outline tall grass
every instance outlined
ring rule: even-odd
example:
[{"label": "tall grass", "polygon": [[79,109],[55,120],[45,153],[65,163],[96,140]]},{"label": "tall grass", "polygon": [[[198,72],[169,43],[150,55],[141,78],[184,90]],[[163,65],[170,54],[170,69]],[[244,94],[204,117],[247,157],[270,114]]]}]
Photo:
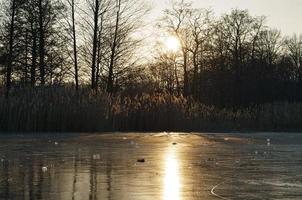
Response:
[{"label": "tall grass", "polygon": [[276,103],[235,110],[229,109],[219,109],[212,106],[207,106],[199,103],[190,98],[185,98],[181,96],[174,96],[166,93],[150,94],[146,94],[133,97],[117,96],[119,97],[110,97],[104,93],[83,89],[77,92],[69,88],[53,88],[19,89],[15,89],[7,100],[4,95],[0,94],[0,131],[17,132],[85,132],[110,131],[221,131],[236,130],[241,131],[245,130],[262,131],[302,131],[302,103]]},{"label": "tall grass", "polygon": [[72,131],[76,131],[80,132],[85,131],[98,131],[107,129],[108,127],[106,116],[109,103],[108,98],[103,95],[98,95],[93,93],[88,90],[83,90],[78,93],[68,88],[36,88],[38,89],[13,90],[8,100],[3,96],[0,97],[0,130],[5,131],[43,132]]}]

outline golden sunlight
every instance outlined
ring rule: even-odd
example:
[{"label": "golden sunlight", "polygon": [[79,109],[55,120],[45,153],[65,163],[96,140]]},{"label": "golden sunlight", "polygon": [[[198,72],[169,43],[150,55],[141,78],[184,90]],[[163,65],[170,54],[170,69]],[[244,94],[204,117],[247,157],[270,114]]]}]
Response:
[{"label": "golden sunlight", "polygon": [[168,51],[171,51],[175,52],[179,50],[181,46],[180,42],[178,38],[174,36],[169,36],[165,41],[165,45]]},{"label": "golden sunlight", "polygon": [[179,174],[179,164],[177,158],[173,149],[171,149],[166,153],[165,164],[165,168],[164,187],[164,194],[163,199],[166,200],[179,200],[181,199],[180,194],[180,186],[181,186]]}]

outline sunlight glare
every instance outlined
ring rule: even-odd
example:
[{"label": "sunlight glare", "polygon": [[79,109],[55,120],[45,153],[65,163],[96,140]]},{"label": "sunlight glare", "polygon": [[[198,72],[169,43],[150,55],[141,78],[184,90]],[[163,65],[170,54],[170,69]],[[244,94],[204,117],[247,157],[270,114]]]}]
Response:
[{"label": "sunlight glare", "polygon": [[173,150],[169,150],[166,155],[165,166],[164,188],[164,200],[180,200],[180,187],[179,168],[178,161],[175,154],[174,150],[172,149]]},{"label": "sunlight glare", "polygon": [[179,50],[181,45],[180,46],[180,42],[179,39],[173,36],[171,36],[167,38],[165,42],[166,48],[170,51],[171,51],[175,52]]}]

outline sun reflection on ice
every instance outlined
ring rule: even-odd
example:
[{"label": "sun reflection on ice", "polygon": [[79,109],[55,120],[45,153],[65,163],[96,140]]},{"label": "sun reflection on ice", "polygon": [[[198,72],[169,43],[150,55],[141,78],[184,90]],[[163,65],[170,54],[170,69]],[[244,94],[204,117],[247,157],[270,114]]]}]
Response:
[{"label": "sun reflection on ice", "polygon": [[179,165],[176,154],[175,149],[172,148],[168,150],[165,156],[165,168],[164,187],[164,194],[163,199],[166,200],[181,200],[180,194],[180,190],[181,184],[179,174]]}]

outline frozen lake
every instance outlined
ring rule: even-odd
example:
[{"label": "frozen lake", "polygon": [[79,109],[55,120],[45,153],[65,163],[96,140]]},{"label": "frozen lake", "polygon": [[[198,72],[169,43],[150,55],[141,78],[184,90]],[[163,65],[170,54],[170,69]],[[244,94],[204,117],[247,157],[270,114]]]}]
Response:
[{"label": "frozen lake", "polygon": [[12,199],[75,200],[156,200],[231,199],[258,200],[269,199],[302,199],[302,134],[294,133],[274,133],[218,134],[196,133],[187,134],[183,133],[117,133],[113,134],[79,134],[28,136],[17,135],[7,136],[0,136],[0,199]]}]

